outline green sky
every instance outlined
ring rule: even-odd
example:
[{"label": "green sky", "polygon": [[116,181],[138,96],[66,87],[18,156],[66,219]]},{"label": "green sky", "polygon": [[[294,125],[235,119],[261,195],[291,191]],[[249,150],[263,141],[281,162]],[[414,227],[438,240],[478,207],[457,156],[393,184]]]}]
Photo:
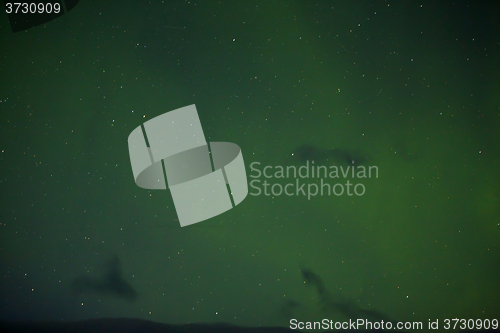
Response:
[{"label": "green sky", "polygon": [[[133,317],[168,323],[221,322],[244,325],[288,325],[291,318],[307,321],[325,318],[342,321],[368,310],[398,321],[423,321],[450,318],[495,318],[500,307],[499,271],[500,201],[500,122],[498,8],[493,2],[460,2],[456,3],[367,1],[86,1],[53,22],[14,34],[5,15],[0,16],[0,319],[70,320],[104,317]],[[180,228],[170,191],[143,190],[134,184],[126,140],[133,129],[160,114],[195,103],[207,141],[229,141],[240,145],[248,176],[253,161],[263,166],[300,166],[307,163],[293,153],[307,145],[317,165],[345,165],[347,156],[361,157],[364,166],[378,166],[378,178],[351,180],[366,187],[363,196],[248,196],[239,206],[221,215],[189,227]],[[74,292],[74,280],[102,281],[115,254],[120,259],[122,278],[138,293],[135,300],[90,288]],[[268,183],[285,185],[296,180],[270,178]],[[322,283],[307,281],[305,272],[313,272]],[[319,179],[299,179],[305,183],[319,183]],[[333,185],[346,179],[324,179]],[[342,310],[340,304],[349,304],[350,311]]]}]

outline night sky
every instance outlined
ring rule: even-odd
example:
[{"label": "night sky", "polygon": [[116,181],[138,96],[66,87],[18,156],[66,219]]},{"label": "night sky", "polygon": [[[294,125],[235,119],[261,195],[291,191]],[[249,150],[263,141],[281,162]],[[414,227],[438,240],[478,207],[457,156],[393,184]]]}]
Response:
[{"label": "night sky", "polygon": [[[497,2],[307,1],[83,1],[59,19],[13,34],[6,15],[0,14],[0,319],[35,320],[75,320],[106,317],[130,317],[172,324],[218,322],[252,326],[271,325],[288,326],[291,317],[305,322],[325,318],[340,321],[366,314],[401,321],[423,321],[450,318],[498,318],[500,303],[500,34],[500,10]],[[345,168],[377,166],[379,177],[348,179],[365,187],[362,195],[267,195],[250,187],[247,199],[229,211],[205,221],[181,229],[170,191],[141,189],[134,183],[127,141],[132,130],[154,117],[195,103],[207,141],[230,141],[241,148],[249,183],[255,179],[283,188],[288,184],[347,183],[345,178],[275,178],[277,166],[325,165]],[[256,162],[260,171],[267,165],[272,178],[256,177],[250,165]]]}]

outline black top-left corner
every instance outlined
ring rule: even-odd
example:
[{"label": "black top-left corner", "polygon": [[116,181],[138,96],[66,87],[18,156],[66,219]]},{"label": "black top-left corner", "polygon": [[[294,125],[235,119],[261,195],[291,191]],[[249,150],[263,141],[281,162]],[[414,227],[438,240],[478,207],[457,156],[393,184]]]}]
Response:
[{"label": "black top-left corner", "polygon": [[4,9],[8,17],[13,33],[26,30],[42,24],[44,24],[63,15],[76,6],[79,0],[55,0],[51,1],[15,0],[4,0]]}]

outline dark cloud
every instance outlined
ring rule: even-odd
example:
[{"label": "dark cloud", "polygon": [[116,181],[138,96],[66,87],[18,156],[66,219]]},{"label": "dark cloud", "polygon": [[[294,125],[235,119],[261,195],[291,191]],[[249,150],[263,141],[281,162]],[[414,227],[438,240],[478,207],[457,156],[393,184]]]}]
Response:
[{"label": "dark cloud", "polygon": [[302,162],[310,161],[315,161],[316,164],[326,164],[353,165],[357,166],[363,164],[369,159],[358,151],[353,151],[346,149],[339,148],[329,149],[325,149],[315,146],[306,144],[297,148],[292,152],[295,159]]},{"label": "dark cloud", "polygon": [[108,295],[122,298],[131,301],[135,301],[137,297],[137,293],[131,284],[128,283],[122,276],[121,264],[118,256],[116,255],[106,263],[106,273],[100,278],[94,278],[83,275],[75,279],[72,284],[72,290],[76,293],[95,293],[101,295]]},{"label": "dark cloud", "polygon": [[345,299],[340,295],[335,295],[329,292],[320,276],[311,270],[302,268],[301,271],[303,277],[306,283],[316,288],[319,296],[319,302],[322,309],[328,313],[339,313],[352,320],[359,319],[368,319],[374,321],[379,321],[384,320],[384,322],[390,321],[394,323],[395,322],[386,315],[376,310],[369,310],[361,308],[351,301]]}]

